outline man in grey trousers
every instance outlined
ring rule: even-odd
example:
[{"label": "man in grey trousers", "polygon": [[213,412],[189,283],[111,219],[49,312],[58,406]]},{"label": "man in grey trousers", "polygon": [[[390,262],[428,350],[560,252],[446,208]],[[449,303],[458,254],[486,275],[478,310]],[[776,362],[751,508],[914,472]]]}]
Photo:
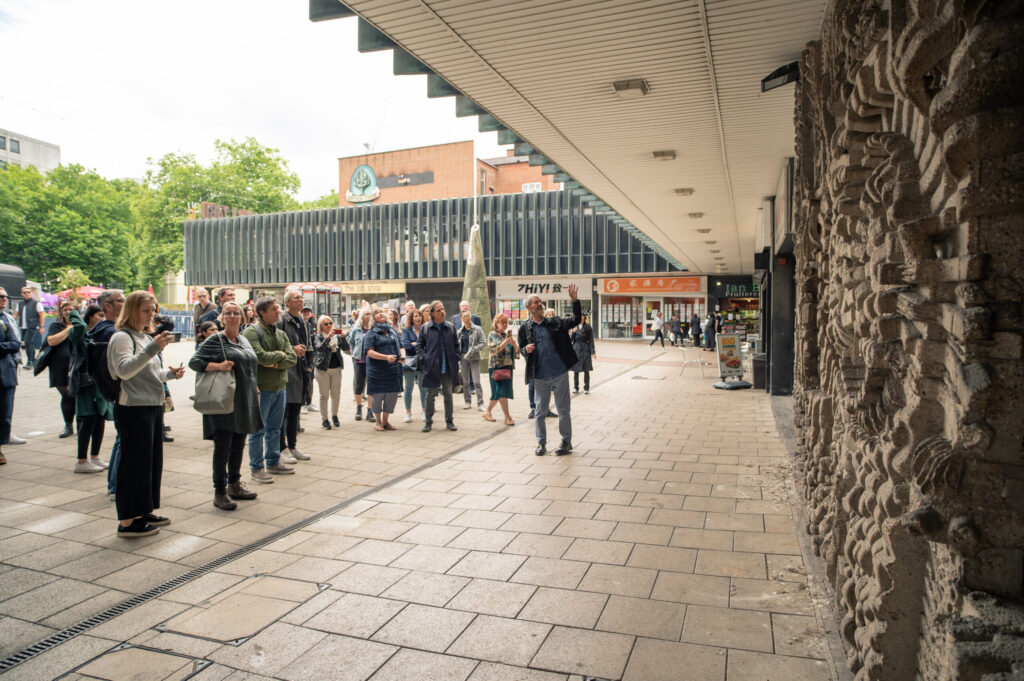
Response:
[{"label": "man in grey trousers", "polygon": [[554,453],[559,456],[572,453],[572,434],[568,370],[578,362],[568,332],[580,324],[583,309],[577,297],[578,288],[570,284],[568,291],[572,304],[572,317],[563,319],[557,316],[545,317],[543,301],[536,295],[530,296],[525,303],[531,318],[521,325],[518,333],[519,343],[526,355],[526,366],[525,377],[527,384],[533,379],[536,406],[535,432],[539,442],[535,454],[542,457],[546,452],[546,417],[549,410],[549,397],[553,393],[558,416],[561,443]]}]

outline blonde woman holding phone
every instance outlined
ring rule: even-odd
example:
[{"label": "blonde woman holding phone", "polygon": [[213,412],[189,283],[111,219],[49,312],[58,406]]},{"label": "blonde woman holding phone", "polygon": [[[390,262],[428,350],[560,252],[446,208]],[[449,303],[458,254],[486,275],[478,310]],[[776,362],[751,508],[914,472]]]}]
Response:
[{"label": "blonde woman holding phone", "polygon": [[172,341],[172,334],[166,331],[150,336],[157,303],[153,295],[145,291],[134,291],[127,296],[116,324],[117,332],[111,336],[106,353],[108,370],[113,377],[121,380],[119,397],[114,407],[114,422],[121,441],[122,455],[117,469],[115,501],[119,523],[117,534],[121,537],[141,537],[156,534],[159,526],[168,525],[170,520],[153,513],[160,505],[160,490],[163,461],[163,414],[165,396],[163,382],[183,377],[184,366],[162,369],[158,354]]}]

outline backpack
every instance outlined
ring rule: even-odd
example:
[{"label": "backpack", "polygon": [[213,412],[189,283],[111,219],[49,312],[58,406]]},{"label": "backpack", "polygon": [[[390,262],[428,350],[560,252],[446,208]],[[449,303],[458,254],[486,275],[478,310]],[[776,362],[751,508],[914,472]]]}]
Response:
[{"label": "backpack", "polygon": [[[86,368],[102,397],[108,401],[116,403],[120,396],[121,386],[121,379],[114,377],[109,371],[106,354],[110,342],[90,342],[86,348]],[[132,342],[134,356],[137,348],[134,338],[129,332],[128,335]]]}]

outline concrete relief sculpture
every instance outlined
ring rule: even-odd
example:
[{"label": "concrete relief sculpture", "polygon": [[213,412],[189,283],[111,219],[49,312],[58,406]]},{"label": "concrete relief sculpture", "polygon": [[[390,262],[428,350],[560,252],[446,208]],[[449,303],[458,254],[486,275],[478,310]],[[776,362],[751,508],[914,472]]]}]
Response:
[{"label": "concrete relief sculpture", "polygon": [[819,40],[804,52],[796,98],[797,299],[796,406],[810,532],[834,590],[850,667],[858,680],[1021,678],[1024,668],[1024,426],[1024,365],[1021,358],[1024,286],[1024,1],[920,2],[834,0]]}]

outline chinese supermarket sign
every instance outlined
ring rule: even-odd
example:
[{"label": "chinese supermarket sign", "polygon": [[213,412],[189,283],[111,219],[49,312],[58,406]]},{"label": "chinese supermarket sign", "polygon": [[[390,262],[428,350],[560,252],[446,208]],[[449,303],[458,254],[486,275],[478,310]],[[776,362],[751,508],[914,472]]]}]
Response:
[{"label": "chinese supermarket sign", "polygon": [[655,277],[599,279],[599,292],[606,295],[638,295],[680,293],[698,293],[704,291],[705,277]]},{"label": "chinese supermarket sign", "polygon": [[742,377],[743,373],[742,364],[742,359],[738,336],[733,334],[719,334],[716,338],[716,342],[720,375],[723,380],[732,377]]}]

